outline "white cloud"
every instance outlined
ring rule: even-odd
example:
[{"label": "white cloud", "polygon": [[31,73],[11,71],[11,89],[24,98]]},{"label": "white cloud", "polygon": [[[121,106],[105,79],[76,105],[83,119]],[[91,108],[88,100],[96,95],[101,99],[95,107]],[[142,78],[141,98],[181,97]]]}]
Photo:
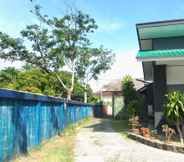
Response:
[{"label": "white cloud", "polygon": [[136,56],[137,50],[129,50],[131,51],[126,51],[118,52],[116,55],[115,62],[110,70],[109,70],[105,73],[100,75],[99,79],[96,81],[94,81],[94,80],[90,82],[91,87],[95,90],[94,91],[98,90],[105,84],[111,81],[111,80],[118,79],[122,79],[123,77],[124,76],[128,74],[135,78],[143,78],[143,75],[141,62],[139,62],[136,60]]},{"label": "white cloud", "polygon": [[98,31],[101,32],[110,32],[119,30],[123,28],[124,26],[124,24],[122,23],[113,21],[105,22],[101,21],[103,22],[99,22],[99,24],[97,21],[98,27]]}]

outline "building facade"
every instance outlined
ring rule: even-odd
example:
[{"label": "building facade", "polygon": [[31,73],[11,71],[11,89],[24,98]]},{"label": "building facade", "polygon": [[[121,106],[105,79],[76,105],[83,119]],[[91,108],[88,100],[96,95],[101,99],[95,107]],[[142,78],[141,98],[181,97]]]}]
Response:
[{"label": "building facade", "polygon": [[142,64],[144,75],[144,79],[148,86],[144,90],[147,94],[149,90],[149,92],[146,96],[150,102],[146,104],[147,113],[151,108],[153,111],[154,123],[155,127],[158,125],[163,115],[163,107],[165,100],[165,94],[169,92],[169,91],[178,90],[184,91],[184,20],[179,20],[175,20],[154,22],[137,24],[136,26],[139,45],[140,50],[137,55],[137,60],[142,62]]},{"label": "building facade", "polygon": [[[108,84],[104,85],[98,93],[98,94],[103,102],[107,109],[107,113],[108,115],[118,119],[121,118],[122,109],[124,108],[124,101],[122,87],[122,81],[121,79],[117,79],[109,82]],[[133,79],[134,84],[137,91],[143,87],[144,87],[144,84],[142,80]]]}]

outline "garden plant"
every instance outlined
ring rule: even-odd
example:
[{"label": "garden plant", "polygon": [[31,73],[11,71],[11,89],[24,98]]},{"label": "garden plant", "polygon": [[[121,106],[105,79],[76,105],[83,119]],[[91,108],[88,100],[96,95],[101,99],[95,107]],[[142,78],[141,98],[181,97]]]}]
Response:
[{"label": "garden plant", "polygon": [[167,120],[176,126],[177,132],[178,132],[181,144],[183,144],[183,137],[182,130],[181,128],[183,124],[184,110],[184,94],[182,92],[178,91],[174,91],[172,92],[171,92],[166,95],[167,99],[167,103],[165,105],[164,114]]}]

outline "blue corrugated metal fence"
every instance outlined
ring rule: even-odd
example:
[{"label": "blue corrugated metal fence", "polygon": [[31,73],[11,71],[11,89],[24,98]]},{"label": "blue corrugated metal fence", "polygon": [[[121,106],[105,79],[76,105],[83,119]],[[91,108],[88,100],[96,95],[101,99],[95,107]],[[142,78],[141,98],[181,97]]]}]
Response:
[{"label": "blue corrugated metal fence", "polygon": [[14,91],[0,89],[0,162],[6,160],[12,159],[13,156],[20,153],[27,153],[28,149],[41,143],[45,139],[47,139],[57,134],[63,130],[68,124],[74,123],[84,118],[92,115],[93,109],[93,105],[85,104],[77,102],[70,101],[68,102],[64,100],[57,98],[32,94],[28,93],[22,93]]}]

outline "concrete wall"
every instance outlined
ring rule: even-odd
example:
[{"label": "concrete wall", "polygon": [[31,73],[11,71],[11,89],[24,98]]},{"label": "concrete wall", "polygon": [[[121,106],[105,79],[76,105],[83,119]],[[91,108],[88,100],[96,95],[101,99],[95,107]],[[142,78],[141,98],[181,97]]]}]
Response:
[{"label": "concrete wall", "polygon": [[173,85],[184,84],[184,66],[167,66],[167,71],[166,69],[167,75],[166,73],[167,79],[167,85]]}]

